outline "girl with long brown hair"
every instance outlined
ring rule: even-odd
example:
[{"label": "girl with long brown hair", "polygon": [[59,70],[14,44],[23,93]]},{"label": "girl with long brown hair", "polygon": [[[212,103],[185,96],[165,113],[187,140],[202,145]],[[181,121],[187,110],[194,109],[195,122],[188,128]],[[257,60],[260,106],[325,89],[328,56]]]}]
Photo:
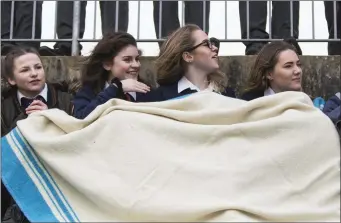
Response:
[{"label": "girl with long brown hair", "polygon": [[259,53],[251,69],[244,93],[241,98],[249,101],[260,97],[282,92],[287,91],[301,91],[301,81],[302,73],[301,64],[296,47],[291,44],[284,41],[273,42],[263,47],[263,48]]},{"label": "girl with long brown hair", "polygon": [[118,32],[114,33],[108,33],[100,40],[87,60],[82,71],[81,80],[82,87],[76,94],[73,101],[74,107],[74,116],[81,119],[86,117],[98,106],[105,103],[109,100],[114,98],[118,98],[135,102],[139,100],[140,96],[150,91],[150,87],[140,81],[139,76],[139,72],[141,64],[139,59],[140,55],[135,38],[128,33],[122,32]]},{"label": "girl with long brown hair", "polygon": [[227,87],[227,76],[219,70],[218,56],[219,42],[216,38],[208,38],[206,33],[196,25],[188,24],[178,29],[168,37],[167,41],[162,46],[158,57],[155,62],[159,88],[154,92],[149,93],[154,95],[154,101],[161,101],[174,98],[188,94],[205,90],[209,91],[213,91],[229,97],[235,97],[235,94],[233,90]]}]

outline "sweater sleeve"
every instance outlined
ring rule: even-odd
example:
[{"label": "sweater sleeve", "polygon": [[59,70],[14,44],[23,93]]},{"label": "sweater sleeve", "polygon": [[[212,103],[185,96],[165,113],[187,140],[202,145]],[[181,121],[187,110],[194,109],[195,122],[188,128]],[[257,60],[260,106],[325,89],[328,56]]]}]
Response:
[{"label": "sweater sleeve", "polygon": [[118,94],[118,89],[115,85],[111,85],[105,89],[97,95],[95,95],[93,91],[90,87],[86,86],[80,89],[80,91],[76,93],[76,94],[73,100],[73,116],[79,119],[83,119],[87,117],[96,107],[107,102],[109,100],[113,98],[116,98]]},{"label": "sweater sleeve", "polygon": [[7,134],[17,126],[17,122],[26,118],[27,118],[27,115],[23,112],[21,112],[12,122],[9,126],[6,126],[4,122],[3,117],[0,118],[2,119],[1,126],[1,137],[5,136]]}]

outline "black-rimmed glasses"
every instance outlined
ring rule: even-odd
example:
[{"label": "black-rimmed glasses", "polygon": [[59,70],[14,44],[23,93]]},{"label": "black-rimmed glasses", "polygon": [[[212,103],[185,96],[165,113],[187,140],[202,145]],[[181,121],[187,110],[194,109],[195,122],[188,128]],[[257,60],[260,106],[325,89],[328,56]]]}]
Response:
[{"label": "black-rimmed glasses", "polygon": [[213,47],[216,47],[218,50],[219,52],[220,42],[217,38],[212,37],[194,46],[187,50],[188,52],[192,51],[201,46],[206,46],[212,50],[213,50]]}]

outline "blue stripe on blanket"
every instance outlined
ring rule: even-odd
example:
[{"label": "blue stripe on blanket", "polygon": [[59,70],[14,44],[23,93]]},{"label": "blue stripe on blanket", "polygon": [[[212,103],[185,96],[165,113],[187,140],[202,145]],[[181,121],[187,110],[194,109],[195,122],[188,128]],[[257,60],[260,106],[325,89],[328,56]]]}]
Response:
[{"label": "blue stripe on blanket", "polygon": [[17,128],[16,128],[7,135],[1,139],[2,151],[2,179],[4,184],[28,219],[32,222],[79,222],[79,220],[60,190],[47,171],[39,161],[26,141],[25,141]]},{"label": "blue stripe on blanket", "polygon": [[39,192],[37,188],[31,180],[24,168],[19,161],[7,141],[6,137],[1,138],[2,152],[2,181],[5,186],[21,208],[28,219],[33,222],[35,221],[58,222],[52,213],[49,207]]},{"label": "blue stripe on blanket", "polygon": [[[41,162],[37,158],[29,144],[26,141],[17,128],[15,128],[8,134],[1,138],[2,172],[2,181],[25,215],[31,222],[80,222],[77,216],[48,172]],[[174,100],[187,97],[192,94],[186,95],[171,99],[169,100]]]}]

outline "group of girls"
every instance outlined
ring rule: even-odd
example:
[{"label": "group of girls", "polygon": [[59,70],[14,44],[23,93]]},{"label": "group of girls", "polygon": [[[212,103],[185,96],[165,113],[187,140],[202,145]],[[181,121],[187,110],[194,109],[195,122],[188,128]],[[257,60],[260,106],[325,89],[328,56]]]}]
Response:
[{"label": "group of girls", "polygon": [[[141,67],[140,59],[141,53],[138,49],[136,39],[128,33],[120,32],[106,34],[97,44],[83,67],[81,78],[81,87],[73,98],[56,85],[46,84],[44,69],[39,55],[34,49],[21,47],[13,49],[3,60],[3,76],[11,86],[8,91],[2,93],[1,124],[2,137],[16,127],[16,121],[26,118],[29,114],[39,111],[52,108],[58,108],[77,118],[82,119],[86,117],[98,106],[105,103],[110,99],[117,98],[134,102],[154,102],[167,100],[201,91],[210,91],[229,97],[236,98],[235,91],[228,86],[227,76],[219,68],[219,59],[218,54],[220,43],[216,38],[208,38],[207,34],[196,25],[188,24],[172,33],[163,44],[155,63],[158,85],[156,89],[151,88],[139,75]],[[298,50],[293,44],[283,41],[268,44],[259,52],[250,73],[245,90],[239,99],[249,100],[286,91],[301,91],[302,70]],[[6,211],[11,204],[11,198],[2,183],[2,220]],[[15,213],[13,218],[19,218],[20,214]],[[15,221],[25,222],[21,219]]]},{"label": "group of girls", "polygon": [[[227,76],[219,69],[218,48],[220,44],[215,38],[208,38],[207,34],[196,25],[187,25],[173,32],[161,47],[159,55],[154,63],[157,76],[158,88],[153,89],[139,77],[140,63],[140,52],[137,47],[136,40],[130,34],[121,32],[105,35],[94,49],[87,62],[82,73],[82,86],[73,99],[74,111],[73,115],[80,119],[84,118],[98,106],[113,98],[118,98],[135,102],[148,102],[163,101],[200,91],[212,91],[228,97],[236,97],[234,90],[228,86]],[[245,92],[241,95],[241,99],[248,100],[285,91],[300,91],[302,72],[301,65],[296,48],[291,44],[283,41],[271,43],[264,47],[258,56],[251,71]]]}]

